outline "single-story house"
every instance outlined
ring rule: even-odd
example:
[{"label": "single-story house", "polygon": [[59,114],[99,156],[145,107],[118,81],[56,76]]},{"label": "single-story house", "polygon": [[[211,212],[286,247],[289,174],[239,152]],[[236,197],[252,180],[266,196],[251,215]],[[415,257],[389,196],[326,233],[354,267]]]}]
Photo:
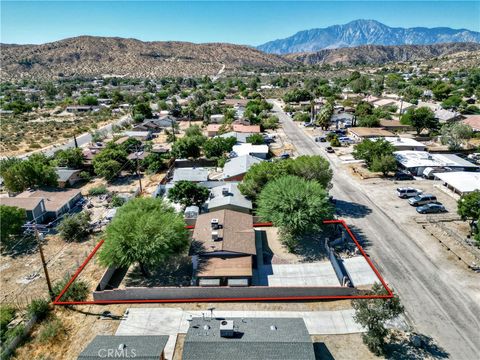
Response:
[{"label": "single-story house", "polygon": [[208,168],[198,167],[196,168],[177,168],[174,170],[173,179],[172,181],[175,182],[182,181],[182,180],[194,182],[203,182],[208,180]]},{"label": "single-story house", "polygon": [[316,358],[313,344],[303,318],[212,318],[208,317],[202,318],[192,318],[184,342],[182,360],[263,360],[267,359],[286,360],[298,359],[305,360],[312,360]]},{"label": "single-story house", "polygon": [[393,137],[396,135],[395,134],[389,131],[382,128],[357,127],[353,127],[348,129],[348,133],[352,138],[353,139],[357,141],[361,141],[365,139],[373,138],[386,137]]},{"label": "single-story house", "polygon": [[259,133],[261,132],[260,125],[251,125],[237,124],[233,124],[233,130],[234,132],[247,133]]},{"label": "single-story house", "polygon": [[221,128],[222,128],[223,124],[209,124],[207,127],[207,136],[209,137],[213,137],[217,135]]},{"label": "single-story house", "polygon": [[427,147],[426,145],[420,142],[410,138],[398,137],[385,137],[384,139],[392,144],[397,151],[405,150],[420,151],[425,151]]},{"label": "single-story house", "polygon": [[207,207],[210,212],[220,210],[227,209],[240,212],[250,213],[252,210],[252,202],[242,195],[238,188],[238,183],[234,182],[230,182],[220,186],[214,187],[210,189],[210,194],[209,198],[206,203]]},{"label": "single-story house", "polygon": [[250,143],[241,143],[243,144],[238,144],[233,146],[232,150],[237,156],[250,155],[263,159],[267,159],[269,151],[269,146],[264,144],[262,145],[254,145]]},{"label": "single-story house", "polygon": [[68,106],[67,105],[66,110],[68,113],[84,113],[92,111],[99,108],[96,106]]},{"label": "single-story house", "polygon": [[144,160],[149,154],[150,156],[150,152],[144,151],[137,151],[139,152],[134,152],[128,155],[127,158],[129,160],[133,161],[140,160],[138,161]]},{"label": "single-story house", "polygon": [[463,124],[467,124],[468,125],[472,128],[474,132],[480,132],[480,115],[464,115],[465,119],[463,120],[462,121]]},{"label": "single-story house", "polygon": [[150,140],[152,136],[152,133],[149,131],[124,131],[122,135],[130,138],[134,138],[138,140],[143,141]]},{"label": "single-story house", "polygon": [[223,102],[224,105],[237,106],[241,106],[245,107],[249,101],[248,99],[241,99],[227,98],[229,99],[224,99]]},{"label": "single-story house", "polygon": [[439,120],[441,123],[453,121],[457,119],[460,115],[460,113],[440,108],[434,111],[435,118]]},{"label": "single-story house", "polygon": [[10,206],[20,208],[26,210],[26,217],[27,221],[32,222],[42,223],[45,219],[46,215],[46,210],[45,206],[44,199],[40,198],[29,198],[7,197],[2,197],[0,200],[0,205]]},{"label": "single-story house", "polygon": [[219,137],[226,138],[232,137],[236,138],[238,144],[239,143],[246,143],[249,136],[253,135],[253,133],[243,133],[231,131],[232,132],[225,133],[221,135],[219,135]]},{"label": "single-story house", "polygon": [[[39,222],[43,222],[49,220],[53,220],[66,213],[70,212],[83,197],[79,189],[66,189],[48,188],[50,189],[32,190],[28,190],[21,193],[14,197],[2,199],[2,205],[4,201],[13,204],[17,203],[18,205],[9,205],[25,208],[29,217],[33,220],[35,219]],[[32,212],[29,216],[28,211]]]},{"label": "single-story house", "polygon": [[199,215],[196,221],[192,239],[192,246],[191,250],[193,267],[200,286],[220,286],[229,285],[246,286],[250,284],[253,273],[252,264],[256,253],[255,232],[253,228],[253,219],[252,215],[231,210],[219,210]]},{"label": "single-story house", "polygon": [[377,100],[372,102],[372,104],[375,108],[380,107],[394,105],[392,106],[396,106],[396,101],[393,99],[379,99]]},{"label": "single-story house", "polygon": [[228,181],[241,181],[248,170],[253,164],[259,163],[263,160],[254,156],[248,155],[244,155],[229,159],[225,164],[223,170],[223,180]]},{"label": "single-story house", "polygon": [[215,114],[210,116],[210,123],[219,124],[223,123],[224,119],[225,118],[223,114]]},{"label": "single-story house", "polygon": [[77,360],[110,359],[131,359],[136,358],[144,360],[165,360],[165,355],[164,350],[169,338],[169,335],[141,335],[137,336],[105,335],[97,335],[78,356]]},{"label": "single-story house", "polygon": [[463,195],[472,192],[476,190],[480,190],[480,172],[468,172],[460,171],[458,172],[453,172],[435,173],[434,176],[443,182],[445,186],[460,195]]},{"label": "single-story house", "polygon": [[57,179],[58,181],[58,185],[60,188],[64,188],[73,185],[79,181],[83,180],[80,176],[81,170],[76,169],[60,168],[56,168],[56,170],[55,171],[58,177]]},{"label": "single-story house", "polygon": [[129,138],[128,136],[123,136],[114,141],[115,144],[120,145],[126,142]]},{"label": "single-story house", "polygon": [[148,119],[144,120],[141,124],[135,126],[132,130],[135,131],[149,131],[153,133],[158,133],[162,131],[166,128],[172,128],[177,122],[175,118],[171,116],[164,116],[157,119]]},{"label": "single-story house", "polygon": [[409,131],[414,129],[411,125],[407,125],[403,124],[398,120],[381,119],[380,122],[380,126],[386,130],[391,131]]},{"label": "single-story house", "polygon": [[479,167],[473,164],[468,161],[463,159],[456,155],[452,154],[433,154],[423,151],[415,151],[405,150],[403,151],[398,151],[394,152],[397,161],[401,167],[408,170],[414,175],[421,176],[426,168],[443,168],[447,167],[453,170],[464,171],[475,171]]}]

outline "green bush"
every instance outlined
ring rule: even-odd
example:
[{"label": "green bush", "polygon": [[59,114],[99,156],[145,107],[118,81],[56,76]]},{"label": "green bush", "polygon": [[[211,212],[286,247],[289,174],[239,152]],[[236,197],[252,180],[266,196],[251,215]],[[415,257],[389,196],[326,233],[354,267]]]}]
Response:
[{"label": "green bush", "polygon": [[27,310],[28,316],[31,318],[35,316],[36,316],[39,321],[41,321],[46,318],[49,314],[51,310],[50,306],[48,301],[44,299],[35,299],[28,305]]},{"label": "green bush", "polygon": [[90,220],[90,212],[82,212],[72,215],[69,214],[65,216],[57,228],[59,232],[60,237],[65,241],[69,242],[76,241],[82,241],[87,238],[91,231]]},{"label": "green bush", "polygon": [[92,196],[97,196],[102,195],[108,193],[107,187],[103,185],[99,185],[101,186],[91,188],[89,191],[89,195]]},{"label": "green bush", "polygon": [[42,326],[39,332],[37,339],[40,343],[47,343],[58,338],[66,333],[66,329],[62,323],[58,318],[54,318]]},{"label": "green bush", "polygon": [[116,194],[112,197],[112,198],[110,203],[112,207],[119,207],[123,205],[126,201],[125,198],[121,197]]},{"label": "green bush", "polygon": [[7,305],[3,305],[1,306],[0,307],[0,338],[2,342],[3,342],[7,334],[8,328],[7,329],[8,324],[15,318],[16,309],[11,306]]},{"label": "green bush", "polygon": [[[87,297],[89,293],[89,289],[87,284],[83,281],[79,280],[75,280],[71,285],[66,293],[62,296],[61,301],[84,301]],[[57,282],[53,286],[53,292],[57,297],[67,284],[70,279],[69,277],[65,277],[64,279]]]}]

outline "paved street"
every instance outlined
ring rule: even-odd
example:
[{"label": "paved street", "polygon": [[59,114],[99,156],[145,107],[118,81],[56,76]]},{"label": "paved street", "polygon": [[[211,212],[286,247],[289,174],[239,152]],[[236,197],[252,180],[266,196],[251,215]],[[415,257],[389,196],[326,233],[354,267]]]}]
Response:
[{"label": "paved street", "polygon": [[319,154],[328,158],[334,171],[332,195],[343,202],[344,206],[357,207],[362,206],[370,210],[363,215],[344,217],[358,235],[368,242],[367,251],[388,283],[399,293],[402,303],[406,308],[407,316],[417,331],[434,339],[448,353],[451,359],[468,360],[479,360],[480,348],[480,293],[478,288],[480,281],[480,274],[459,271],[456,264],[445,261],[438,255],[445,256],[438,244],[426,246],[426,242],[433,242],[426,234],[417,232],[396,223],[394,211],[388,213],[379,208],[358,182],[343,169],[336,155],[329,155],[289,118],[273,100],[275,113],[279,117],[287,136],[300,154],[310,155]]}]

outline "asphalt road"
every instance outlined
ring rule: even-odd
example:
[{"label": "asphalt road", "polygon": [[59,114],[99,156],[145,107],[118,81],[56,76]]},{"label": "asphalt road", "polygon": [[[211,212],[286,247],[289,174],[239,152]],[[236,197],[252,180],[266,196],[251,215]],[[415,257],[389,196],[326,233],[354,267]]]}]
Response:
[{"label": "asphalt road", "polygon": [[464,360],[480,360],[480,296],[475,290],[464,286],[461,276],[445,270],[445,261],[441,261],[430,254],[420,242],[422,237],[413,234],[395,222],[394,213],[386,213],[380,209],[362,187],[341,168],[335,155],[327,154],[311,137],[304,133],[280,107],[274,103],[274,109],[288,138],[295,146],[299,154],[308,155],[320,154],[328,158],[334,171],[333,186],[331,193],[336,199],[342,200],[343,206],[364,206],[372,210],[362,216],[344,217],[368,243],[367,251],[374,262],[391,287],[399,294],[402,303],[405,307],[407,317],[417,332],[433,338],[440,348],[436,354],[438,358],[446,358]]}]

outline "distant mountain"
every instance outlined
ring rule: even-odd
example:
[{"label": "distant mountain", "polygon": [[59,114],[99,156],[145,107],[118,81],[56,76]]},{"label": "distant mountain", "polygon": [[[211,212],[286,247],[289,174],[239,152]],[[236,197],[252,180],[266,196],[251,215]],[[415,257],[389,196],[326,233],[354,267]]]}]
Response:
[{"label": "distant mountain", "polygon": [[343,25],[336,25],[323,28],[301,31],[288,38],[271,41],[256,47],[266,53],[279,54],[283,54],[305,52],[312,52],[324,49],[351,47],[366,45],[422,45],[442,43],[463,42],[480,42],[480,33],[464,29],[453,29],[444,27],[432,28],[417,27],[413,28],[395,28],[387,26],[375,20],[356,20]]},{"label": "distant mountain", "polygon": [[171,76],[200,76],[217,74],[224,65],[226,70],[236,69],[243,66],[260,67],[275,67],[288,65],[289,61],[279,56],[264,53],[252,47],[220,43],[198,44],[183,42],[144,42],[134,39],[83,36],[39,45],[22,45],[0,44],[0,60],[1,64],[0,73],[0,78],[4,80],[13,80],[26,77],[45,78],[51,79],[63,76],[98,76],[104,74],[134,77],[144,77],[149,78]]},{"label": "distant mountain", "polygon": [[302,53],[283,55],[288,60],[301,62],[308,65],[323,64],[342,64],[349,65],[364,64],[379,65],[391,62],[398,62],[428,60],[450,56],[456,56],[471,59],[475,66],[480,66],[480,44],[476,43],[451,43],[447,44],[421,45],[386,46],[378,45],[369,45],[350,48],[327,49],[309,53]]}]

